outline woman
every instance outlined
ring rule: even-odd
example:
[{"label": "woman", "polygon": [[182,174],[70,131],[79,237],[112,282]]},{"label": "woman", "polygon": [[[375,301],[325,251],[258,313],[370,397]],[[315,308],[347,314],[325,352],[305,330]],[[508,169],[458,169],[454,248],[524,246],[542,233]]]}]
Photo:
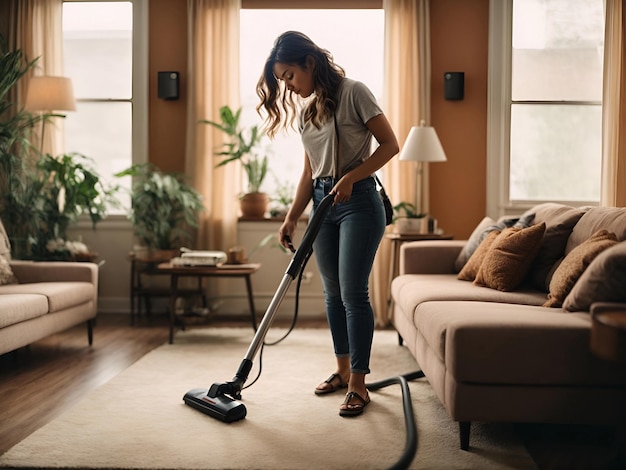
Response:
[{"label": "woman", "polygon": [[[324,288],[326,311],[333,341],[337,370],[314,390],[316,394],[323,395],[347,388],[347,394],[339,412],[342,417],[360,415],[370,400],[364,377],[370,372],[369,364],[374,328],[374,317],[368,294],[368,281],[376,252],[385,228],[384,209],[372,175],[398,152],[398,143],[390,125],[369,89],[362,83],[346,78],[344,70],[334,62],[330,53],[316,45],[303,33],[288,31],[277,37],[256,89],[261,101],[256,110],[265,109],[268,136],[273,137],[279,129],[293,125],[298,113],[298,124],[305,150],[304,168],[297,187],[294,201],[279,231],[279,238],[284,246],[288,247],[299,219],[312,197],[314,211],[325,195],[334,194],[334,204],[329,211],[313,245]],[[372,135],[379,144],[372,153]]]}]

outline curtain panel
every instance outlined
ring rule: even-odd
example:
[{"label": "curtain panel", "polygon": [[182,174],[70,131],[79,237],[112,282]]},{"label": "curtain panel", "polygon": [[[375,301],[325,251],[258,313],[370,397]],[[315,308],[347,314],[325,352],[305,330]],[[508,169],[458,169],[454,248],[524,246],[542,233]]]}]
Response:
[{"label": "curtain panel", "polygon": [[606,0],[603,103],[603,158],[601,194],[601,205],[622,207],[626,206],[626,57],[626,9],[624,4],[626,0]]},{"label": "curtain panel", "polygon": [[188,61],[189,91],[187,107],[186,170],[195,188],[202,194],[207,211],[201,215],[198,233],[198,248],[224,251],[236,244],[238,211],[237,196],[241,189],[241,167],[235,162],[218,169],[216,165],[222,160],[216,153],[225,141],[223,133],[206,124],[198,123],[202,118],[219,122],[219,109],[226,104],[235,109],[239,108],[239,0],[188,0]]},{"label": "curtain panel", "polygon": [[[411,127],[419,124],[421,118],[428,122],[430,111],[430,53],[429,30],[429,0],[383,0],[383,6],[385,14],[384,87],[383,107],[401,147]],[[413,162],[401,162],[396,155],[383,169],[384,186],[393,204],[403,201],[415,201],[417,187],[424,188],[417,180],[418,174]],[[389,324],[390,318],[387,300],[389,295],[391,252],[389,240],[384,239],[378,251],[372,275],[372,301],[378,326],[385,326]]]},{"label": "curtain panel", "polygon": [[[29,61],[38,58],[31,73],[25,75],[17,86],[17,96],[13,97],[19,103],[24,105],[28,88],[29,78],[34,75],[62,76],[63,74],[62,0],[10,0],[11,4],[9,9],[12,16],[9,20],[7,44],[11,50],[21,49],[26,60]],[[64,152],[63,137],[63,122],[61,118],[52,118],[53,122],[46,125],[42,152],[57,155]],[[41,126],[36,132],[41,136]],[[35,136],[34,141],[39,141],[39,137]]]}]

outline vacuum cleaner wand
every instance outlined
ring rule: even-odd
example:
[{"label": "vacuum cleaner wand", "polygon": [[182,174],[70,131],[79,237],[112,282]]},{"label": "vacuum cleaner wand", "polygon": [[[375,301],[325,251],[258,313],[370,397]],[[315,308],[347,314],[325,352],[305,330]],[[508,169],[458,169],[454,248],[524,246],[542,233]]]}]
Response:
[{"label": "vacuum cleaner wand", "polygon": [[285,296],[292,281],[296,279],[306,262],[312,250],[313,243],[325,218],[326,214],[334,202],[334,195],[330,194],[322,199],[308,225],[299,248],[295,252],[289,265],[264,315],[246,354],[239,367],[232,381],[223,383],[214,383],[208,390],[200,388],[191,390],[184,395],[183,399],[186,404],[202,412],[225,422],[232,422],[245,418],[247,412],[244,404],[238,401],[241,397],[241,391],[252,367],[253,361],[262,345],[281,303]]}]

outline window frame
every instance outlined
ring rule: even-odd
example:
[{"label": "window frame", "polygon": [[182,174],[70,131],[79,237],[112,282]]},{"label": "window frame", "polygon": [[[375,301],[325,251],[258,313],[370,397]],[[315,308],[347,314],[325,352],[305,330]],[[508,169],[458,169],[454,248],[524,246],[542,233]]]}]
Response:
[{"label": "window frame", "polygon": [[[520,213],[543,202],[552,202],[539,200],[525,201],[512,201],[509,194],[510,186],[510,145],[511,109],[513,104],[574,104],[597,105],[597,102],[568,101],[564,103],[553,101],[512,101],[512,46],[513,0],[490,0],[488,64],[488,107],[487,130],[487,161],[486,214],[494,219],[506,214]],[[558,202],[574,206],[599,204],[599,202],[566,200]]]},{"label": "window frame", "polygon": [[[125,1],[131,3],[133,11],[132,54],[132,72],[131,95],[130,99],[77,99],[77,102],[97,103],[102,102],[125,102],[131,104],[131,161],[129,165],[140,163],[146,163],[148,159],[148,147],[149,137],[148,133],[149,115],[148,107],[149,103],[149,90],[148,86],[149,68],[149,0],[63,0],[63,3],[86,3],[91,2],[112,3]],[[107,220],[112,219],[113,221],[126,220],[127,218],[125,213],[115,210],[101,223],[106,224]]]}]

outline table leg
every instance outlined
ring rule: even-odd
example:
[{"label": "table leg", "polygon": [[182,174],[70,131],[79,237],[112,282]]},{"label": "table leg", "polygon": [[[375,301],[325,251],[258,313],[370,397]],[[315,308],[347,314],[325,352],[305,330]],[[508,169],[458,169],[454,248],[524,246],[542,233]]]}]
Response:
[{"label": "table leg", "polygon": [[247,288],[248,298],[250,310],[252,326],[255,332],[257,330],[256,317],[253,295],[252,290],[251,279],[250,275],[245,275],[246,286]]},{"label": "table leg", "polygon": [[388,289],[387,296],[387,303],[388,319],[390,319],[392,315],[393,304],[393,300],[391,292],[391,284],[394,278],[397,274],[398,268],[397,263],[398,265],[400,242],[397,240],[391,240],[392,246],[392,259],[390,264],[389,277]]},{"label": "table leg", "polygon": [[171,274],[170,300],[169,315],[169,344],[173,344],[174,331],[175,319],[175,312],[177,295],[178,279],[178,275],[174,274]]}]

